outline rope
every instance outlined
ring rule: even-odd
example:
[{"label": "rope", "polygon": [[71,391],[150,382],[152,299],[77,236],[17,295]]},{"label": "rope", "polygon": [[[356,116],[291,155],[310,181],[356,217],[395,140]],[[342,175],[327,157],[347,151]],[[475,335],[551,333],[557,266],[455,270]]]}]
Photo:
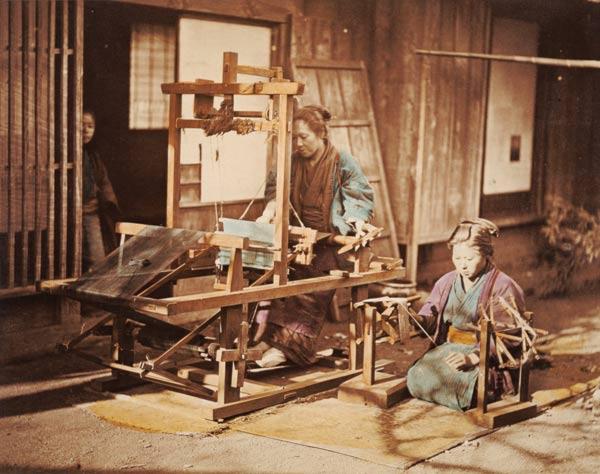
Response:
[{"label": "rope", "polygon": [[294,208],[291,202],[289,202],[290,208],[291,208],[294,215],[300,224],[303,229],[305,226],[300,218],[300,217]]},{"label": "rope", "polygon": [[265,179],[258,189],[254,196],[249,203],[239,218],[241,220],[245,217],[252,205],[258,197],[260,193],[265,185],[268,178],[269,177],[265,177]]},{"label": "rope", "polygon": [[413,320],[425,335],[436,347],[437,345],[433,339],[429,334],[422,326],[418,321],[404,305],[401,304],[397,306],[399,306],[404,310],[409,317],[413,319]]}]

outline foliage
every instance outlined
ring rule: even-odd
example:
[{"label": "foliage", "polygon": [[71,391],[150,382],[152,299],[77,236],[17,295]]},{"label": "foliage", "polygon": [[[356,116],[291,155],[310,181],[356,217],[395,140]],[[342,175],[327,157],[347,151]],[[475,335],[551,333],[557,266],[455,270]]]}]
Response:
[{"label": "foliage", "polygon": [[551,200],[545,224],[541,230],[544,241],[544,247],[541,255],[543,260],[551,269],[551,276],[542,289],[542,295],[547,296],[553,294],[562,294],[566,292],[574,272],[592,263],[600,257],[600,211],[594,215],[581,207],[576,207],[562,198],[555,197]]}]

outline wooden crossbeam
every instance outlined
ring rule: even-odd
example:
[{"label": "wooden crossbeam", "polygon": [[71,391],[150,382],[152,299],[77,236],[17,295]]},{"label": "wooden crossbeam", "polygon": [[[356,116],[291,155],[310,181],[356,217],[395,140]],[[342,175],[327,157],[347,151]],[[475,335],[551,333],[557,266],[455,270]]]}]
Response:
[{"label": "wooden crossbeam", "polygon": [[358,275],[353,275],[349,278],[330,276],[316,277],[307,281],[301,280],[290,281],[285,285],[267,284],[256,287],[249,287],[242,290],[225,293],[221,291],[205,293],[200,295],[190,295],[160,299],[146,299],[134,297],[128,300],[135,306],[141,309],[145,308],[150,311],[164,311],[164,314],[172,315],[184,312],[210,308],[250,303],[263,300],[287,297],[317,291],[325,291],[345,287],[355,286],[401,278],[404,274],[403,269],[381,271],[366,271]]},{"label": "wooden crossbeam", "polygon": [[199,94],[212,96],[219,95],[299,95],[304,93],[304,84],[296,82],[277,82],[237,83],[222,84],[218,83],[176,82],[178,83],[162,83],[161,88],[162,92],[166,94]]}]

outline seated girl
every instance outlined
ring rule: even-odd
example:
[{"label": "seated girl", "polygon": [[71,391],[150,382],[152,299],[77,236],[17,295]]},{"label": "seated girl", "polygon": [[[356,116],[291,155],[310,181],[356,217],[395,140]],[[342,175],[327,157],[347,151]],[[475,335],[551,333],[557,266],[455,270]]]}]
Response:
[{"label": "seated girl", "polygon": [[[493,253],[492,236],[498,237],[498,226],[487,220],[478,218],[471,220],[462,220],[451,235],[448,245],[452,252],[452,259],[455,269],[440,278],[435,284],[430,296],[416,318],[417,324],[430,335],[433,343],[429,351],[410,368],[407,375],[408,390],[413,397],[443,405],[456,410],[465,410],[474,406],[478,374],[479,354],[478,326],[480,307],[493,314],[495,321],[514,326],[513,320],[501,302],[500,296],[507,302],[516,304],[518,311],[523,315],[524,307],[524,294],[518,284],[496,267],[492,260]],[[492,391],[486,395],[491,400],[498,399],[503,393],[514,393],[514,385],[507,370],[499,370],[493,344],[490,351],[490,365],[488,386]]]}]

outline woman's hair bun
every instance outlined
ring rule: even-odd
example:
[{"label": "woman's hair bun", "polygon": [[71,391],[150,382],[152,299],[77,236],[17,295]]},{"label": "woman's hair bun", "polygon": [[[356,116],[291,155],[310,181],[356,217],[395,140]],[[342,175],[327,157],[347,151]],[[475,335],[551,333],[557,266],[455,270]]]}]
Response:
[{"label": "woman's hair bun", "polygon": [[332,117],[331,113],[325,107],[321,107],[321,109],[320,111],[325,121],[329,121]]},{"label": "woman's hair bun", "polygon": [[327,121],[329,121],[332,117],[332,116],[328,109],[321,105],[309,105],[303,108],[310,110],[311,110],[315,112],[321,116],[322,120]]}]

